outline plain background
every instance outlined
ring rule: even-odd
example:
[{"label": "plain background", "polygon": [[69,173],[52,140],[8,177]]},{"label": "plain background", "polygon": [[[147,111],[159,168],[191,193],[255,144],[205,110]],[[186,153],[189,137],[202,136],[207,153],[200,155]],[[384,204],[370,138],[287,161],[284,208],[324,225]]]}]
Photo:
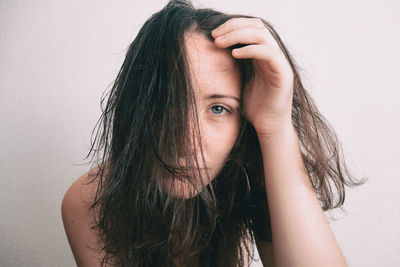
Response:
[{"label": "plain background", "polygon": [[[146,19],[165,5],[166,1],[41,1],[1,0],[0,5],[0,213],[0,266],[75,266],[62,224],[60,207],[63,195],[72,182],[88,169],[89,165],[80,165],[89,148],[91,132],[100,115],[100,97],[116,76],[124,58],[126,49]],[[400,82],[400,1],[270,1],[266,0],[252,1],[200,1],[194,5],[215,8],[224,11],[261,16],[273,24],[297,62],[302,68],[303,81],[322,113],[330,122],[339,136],[348,165],[357,177],[370,177],[366,185],[347,190],[345,205],[346,213],[334,212],[336,220],[331,225],[338,242],[350,266],[397,266],[400,259],[400,214],[399,210],[400,136],[399,86]],[[251,266],[262,266],[259,261]]]}]

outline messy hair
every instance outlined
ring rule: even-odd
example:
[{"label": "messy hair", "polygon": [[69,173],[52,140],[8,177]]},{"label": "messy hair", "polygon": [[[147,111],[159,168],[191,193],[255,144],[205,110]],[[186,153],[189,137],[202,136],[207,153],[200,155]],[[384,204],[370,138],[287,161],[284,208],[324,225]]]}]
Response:
[{"label": "messy hair", "polygon": [[[212,40],[211,31],[230,19],[239,17],[256,18],[252,16],[228,14],[206,8],[195,8],[190,1],[172,0],[161,10],[152,15],[144,24],[127,50],[126,57],[109,93],[101,98],[102,114],[92,134],[91,148],[86,158],[90,156],[94,165],[91,182],[97,182],[97,191],[91,207],[95,222],[92,228],[96,231],[103,255],[100,265],[113,264],[120,266],[174,266],[173,258],[179,257],[182,263],[189,265],[189,257],[199,256],[199,265],[204,266],[241,266],[253,260],[254,251],[247,241],[263,240],[271,242],[272,236],[261,151],[256,132],[242,112],[240,116],[240,132],[223,168],[208,185],[200,184],[199,162],[204,160],[203,153],[199,159],[194,147],[202,148],[198,125],[196,106],[185,44],[184,34],[190,32],[202,33]],[[310,181],[324,211],[341,207],[345,198],[345,186],[355,186],[363,183],[355,180],[347,169],[340,150],[340,144],[333,129],[319,111],[301,82],[299,68],[271,24],[264,19],[259,18],[275,39],[289,62],[294,74],[292,113],[292,121],[299,139],[302,156]],[[180,198],[171,194],[174,183],[179,180],[199,189],[200,193],[190,198]],[[240,67],[242,87],[254,75],[250,59],[234,59]],[[164,183],[166,175],[172,178],[172,186],[165,190]],[[182,158],[194,168],[186,168],[180,163]]]}]

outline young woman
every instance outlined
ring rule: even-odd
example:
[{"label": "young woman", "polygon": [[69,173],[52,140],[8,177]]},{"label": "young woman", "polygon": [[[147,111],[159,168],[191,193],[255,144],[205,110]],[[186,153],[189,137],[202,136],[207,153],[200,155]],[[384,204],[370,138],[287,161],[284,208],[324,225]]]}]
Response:
[{"label": "young woman", "polygon": [[65,194],[62,205],[62,215],[67,236],[78,266],[246,266],[253,260],[253,245],[255,241],[263,266],[346,266],[346,262],[324,216],[324,211],[342,206],[345,194],[344,185],[353,186],[363,183],[353,179],[343,162],[335,132],[320,113],[302,84],[296,64],[273,27],[263,19],[240,15],[229,15],[210,9],[196,9],[188,1],[170,1],[165,7],[147,20],[130,46],[124,62],[111,91],[89,154],[97,157],[91,170],[75,181]]}]

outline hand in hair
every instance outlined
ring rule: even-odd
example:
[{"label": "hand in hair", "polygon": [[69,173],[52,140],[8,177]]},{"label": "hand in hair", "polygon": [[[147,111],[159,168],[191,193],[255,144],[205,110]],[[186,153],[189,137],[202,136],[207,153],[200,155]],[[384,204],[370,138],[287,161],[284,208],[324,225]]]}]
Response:
[{"label": "hand in hair", "polygon": [[250,81],[246,84],[243,95],[243,108],[248,121],[253,124],[259,136],[269,136],[286,129],[292,126],[291,115],[293,91],[293,83],[294,77],[292,69],[282,50],[280,48],[277,42],[261,20],[252,18],[234,18],[229,20],[211,32],[217,47],[225,48],[239,44],[245,44],[240,48],[236,48],[232,50],[232,56],[238,59],[243,59],[248,58],[252,59],[254,74]]}]

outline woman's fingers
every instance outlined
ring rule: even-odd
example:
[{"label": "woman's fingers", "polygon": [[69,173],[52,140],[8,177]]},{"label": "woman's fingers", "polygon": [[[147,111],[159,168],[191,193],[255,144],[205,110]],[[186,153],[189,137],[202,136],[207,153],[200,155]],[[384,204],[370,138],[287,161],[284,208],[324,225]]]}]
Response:
[{"label": "woman's fingers", "polygon": [[243,18],[234,18],[227,21],[212,31],[211,34],[213,38],[217,38],[217,37],[225,34],[237,29],[251,27],[261,28],[265,28],[265,26],[263,22],[259,19],[255,18],[245,18],[241,17]]},{"label": "woman's fingers", "polygon": [[272,46],[278,47],[277,43],[262,20],[258,18],[246,18],[243,17],[239,18],[234,18],[227,21],[211,32],[211,34],[214,39],[219,39],[215,43],[219,42],[221,48],[225,48],[238,43],[244,44],[267,43]]},{"label": "woman's fingers", "polygon": [[266,33],[265,30],[259,28],[247,27],[248,28],[243,28],[235,30],[232,31],[223,35],[221,35],[214,40],[216,45],[221,48],[226,48],[239,43],[242,44],[262,44],[267,43]]},{"label": "woman's fingers", "polygon": [[245,28],[236,29],[222,35],[220,35],[216,38],[215,38],[214,42],[218,47],[222,48],[226,48],[232,46],[236,44],[266,44],[272,47],[279,48],[278,44],[266,28],[245,27]]},{"label": "woman's fingers", "polygon": [[267,63],[271,71],[275,73],[279,73],[283,70],[287,68],[287,72],[291,69],[288,65],[284,60],[285,58],[280,54],[280,50],[276,48],[269,45],[248,45],[242,48],[232,49],[232,56],[239,59],[251,58],[263,61]]},{"label": "woman's fingers", "polygon": [[242,28],[231,32],[221,36],[215,39],[215,43],[217,47],[224,48],[230,47],[236,44],[246,44],[245,46],[233,50],[232,55],[238,58],[252,58],[266,61],[268,62],[272,59],[278,57],[284,57],[283,53],[279,47],[275,40],[273,41],[268,40],[267,29],[253,28]]},{"label": "woman's fingers", "polygon": [[241,48],[233,49],[232,51],[232,55],[236,58],[244,59],[247,58],[252,58],[265,61],[269,63],[277,56],[277,53],[274,48],[267,45],[248,45],[246,46]]},{"label": "woman's fingers", "polygon": [[236,19],[232,19],[221,25],[221,31],[216,33],[214,42],[217,47],[226,48],[239,44],[245,45],[232,50],[232,56],[239,59],[250,58],[262,61],[269,65],[270,70],[274,73],[286,72],[290,68],[285,56],[284,55],[278,44],[264,24],[258,19],[238,18]]}]

